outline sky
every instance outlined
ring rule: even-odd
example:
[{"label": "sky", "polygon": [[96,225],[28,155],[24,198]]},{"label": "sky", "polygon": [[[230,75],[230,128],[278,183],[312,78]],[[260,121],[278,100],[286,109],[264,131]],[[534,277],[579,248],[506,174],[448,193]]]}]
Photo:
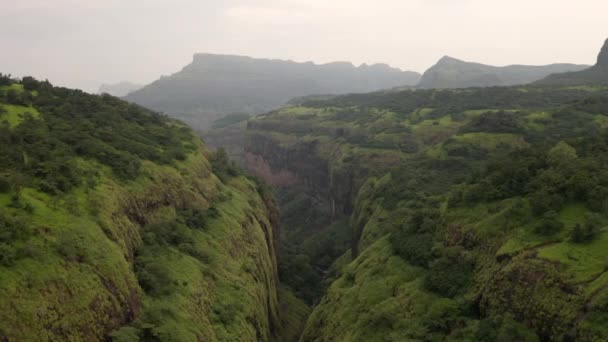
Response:
[{"label": "sky", "polygon": [[26,75],[49,80],[54,84],[96,92],[100,84],[128,81],[144,84],[178,71],[189,63],[196,52],[231,54],[315,62],[350,61],[357,65],[364,63],[386,63],[402,69],[422,72],[444,55],[492,65],[525,64],[539,65],[560,62],[593,64],[604,40],[608,37],[608,0],[337,0],[12,0],[0,0],[0,72],[20,77]]}]

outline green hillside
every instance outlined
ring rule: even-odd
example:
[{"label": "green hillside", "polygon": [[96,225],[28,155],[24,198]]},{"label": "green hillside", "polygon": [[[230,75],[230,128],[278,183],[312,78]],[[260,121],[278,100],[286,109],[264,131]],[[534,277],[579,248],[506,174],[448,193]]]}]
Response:
[{"label": "green hillside", "polygon": [[[300,341],[403,341],[440,340],[471,341],[559,340],[596,341],[608,335],[606,268],[608,261],[605,236],[608,175],[604,171],[608,158],[608,136],[604,133],[608,110],[608,89],[601,87],[526,87],[449,90],[424,90],[363,94],[308,101],[255,118],[248,123],[247,152],[253,168],[288,194],[298,189],[299,196],[280,197],[284,226],[283,243],[299,245],[297,251],[281,257],[280,275],[298,294],[316,304]],[[311,247],[301,241],[317,241]],[[294,276],[294,270],[305,271]]]},{"label": "green hillside", "polygon": [[[19,81],[0,75],[0,341],[89,341],[102,340],[125,341],[264,341],[277,339],[287,317],[280,317],[277,266],[278,215],[272,197],[264,187],[243,176],[222,153],[210,154],[190,129],[180,123],[107,95],[95,96],[27,78]],[[298,301],[285,295],[290,302]]]}]

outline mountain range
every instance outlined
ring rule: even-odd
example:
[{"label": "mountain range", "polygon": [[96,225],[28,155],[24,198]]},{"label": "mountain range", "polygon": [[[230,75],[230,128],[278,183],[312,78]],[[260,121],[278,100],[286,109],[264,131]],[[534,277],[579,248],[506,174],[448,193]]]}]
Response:
[{"label": "mountain range", "polygon": [[215,119],[224,114],[235,113],[255,114],[275,109],[283,105],[292,98],[315,94],[334,94],[361,93],[402,86],[415,86],[421,75],[415,72],[403,71],[384,64],[364,65],[357,67],[347,62],[337,62],[319,65],[311,62],[301,63],[280,60],[258,59],[250,57],[196,53],[191,64],[174,74],[160,79],[126,96],[125,99],[157,111],[161,111],[185,121],[196,128],[205,128]]},{"label": "mountain range", "polygon": [[199,131],[208,129],[216,119],[235,113],[256,114],[273,110],[285,105],[293,98],[323,94],[334,94],[364,93],[400,87],[433,88],[456,88],[506,86],[532,83],[553,74],[582,71],[590,67],[585,65],[565,64],[554,64],[542,66],[515,65],[499,67],[464,61],[446,56],[442,58],[422,75],[411,71],[405,71],[382,64],[356,66],[348,62],[335,62],[326,64],[302,63],[272,59],[263,59],[241,56],[201,53],[195,54],[191,63],[175,74],[164,76],[150,84],[139,88],[135,85],[124,83],[103,87],[100,91],[119,96],[126,94],[125,99],[184,121]]},{"label": "mountain range", "polygon": [[125,81],[117,83],[111,84],[102,84],[99,88],[99,93],[101,94],[106,93],[113,96],[120,97],[126,96],[128,94],[143,87],[143,85]]},{"label": "mountain range", "polygon": [[418,85],[419,88],[429,89],[434,88],[463,88],[474,87],[507,86],[526,84],[542,79],[551,74],[583,70],[589,67],[585,65],[565,64],[554,64],[542,66],[514,65],[499,67],[464,61],[446,56],[441,59],[424,73]]}]

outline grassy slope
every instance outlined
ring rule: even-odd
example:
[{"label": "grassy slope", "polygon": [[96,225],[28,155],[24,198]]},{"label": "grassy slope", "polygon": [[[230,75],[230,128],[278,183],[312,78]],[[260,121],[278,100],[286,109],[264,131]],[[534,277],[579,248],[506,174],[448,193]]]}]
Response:
[{"label": "grassy slope", "polygon": [[[550,319],[551,324],[578,327],[581,340],[592,340],[605,336],[607,319],[595,313],[595,320],[586,319],[584,306],[601,308],[604,304],[608,278],[606,274],[608,240],[605,232],[590,244],[573,244],[567,238],[555,243],[555,237],[548,238],[532,234],[519,235],[520,230],[506,232],[501,229],[506,219],[501,212],[493,214],[494,206],[488,205],[474,208],[453,209],[446,213],[449,226],[462,226],[480,240],[474,252],[478,261],[474,283],[468,292],[455,298],[444,298],[426,290],[422,282],[427,270],[413,266],[394,254],[386,233],[386,216],[380,213],[385,210],[379,207],[369,218],[362,236],[363,241],[370,236],[383,236],[363,249],[359,257],[340,270],[338,279],[334,281],[321,302],[314,310],[307,323],[302,341],[381,341],[432,340],[434,335],[442,339],[447,337],[437,331],[437,325],[445,324],[450,331],[449,340],[476,340],[475,334],[480,321],[477,315],[463,315],[458,321],[442,322],[443,318],[463,311],[462,302],[481,297],[485,318],[498,317],[510,312],[515,316],[541,321]],[[519,236],[520,252],[512,252],[511,262],[497,262],[501,243],[508,244],[510,236]],[[573,222],[584,221],[584,208],[575,213],[570,205],[560,212],[560,220],[566,224],[565,235],[571,230]],[[546,274],[547,279],[534,284],[513,282],[513,274]],[[560,326],[554,333],[558,335],[565,333]],[[569,293],[563,292],[560,288],[570,288]],[[513,295],[508,289],[520,290]]]},{"label": "grassy slope", "polygon": [[[264,201],[252,181],[240,176],[222,183],[213,173],[205,148],[191,133],[188,144],[194,141],[194,149],[184,161],[163,165],[143,160],[139,177],[129,181],[118,179],[110,168],[90,159],[75,159],[81,170],[95,170],[83,184],[63,194],[50,195],[30,187],[20,189],[20,208],[12,205],[14,192],[0,193],[0,209],[3,215],[21,217],[23,223],[32,233],[25,241],[17,241],[10,247],[20,252],[15,263],[0,265],[0,340],[99,340],[126,324],[133,324],[113,334],[118,341],[133,340],[145,334],[167,341],[234,340],[255,341],[272,339],[278,320],[278,305],[276,258],[273,241],[272,206]],[[152,261],[154,266],[165,271],[165,281],[172,289],[165,294],[147,294],[140,286],[133,266],[139,260],[147,225],[178,220],[178,211],[187,208],[206,211],[213,206],[216,212],[204,227],[188,227],[192,245],[185,253],[181,246],[162,245],[154,250]],[[9,126],[13,128],[21,123],[15,119]],[[38,120],[45,120],[46,113],[40,113]],[[167,121],[168,126],[182,125]]]},{"label": "grassy slope", "polygon": [[22,106],[4,104],[0,106],[0,122],[6,122],[11,127],[15,127],[24,120],[25,115],[30,115],[36,118],[40,116],[39,112],[35,108]]}]

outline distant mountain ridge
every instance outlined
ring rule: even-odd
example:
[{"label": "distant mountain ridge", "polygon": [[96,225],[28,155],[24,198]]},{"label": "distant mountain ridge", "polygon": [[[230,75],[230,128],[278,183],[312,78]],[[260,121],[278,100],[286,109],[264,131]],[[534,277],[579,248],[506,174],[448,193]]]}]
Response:
[{"label": "distant mountain ridge", "polygon": [[499,67],[477,63],[464,61],[447,56],[444,56],[433,66],[426,71],[423,75],[417,87],[426,89],[435,88],[459,88],[478,87],[501,86],[508,86],[531,83],[539,80],[551,74],[570,71],[579,71],[589,67],[585,65],[565,64],[554,64],[542,66],[514,65]]},{"label": "distant mountain ridge", "polygon": [[576,72],[558,73],[552,74],[536,83],[538,84],[549,85],[608,85],[608,38],[604,43],[597,58],[596,65],[581,71]]},{"label": "distant mountain ridge", "polygon": [[262,59],[240,56],[200,53],[194,55],[192,63],[173,75],[164,77],[126,96],[125,99],[183,120],[197,128],[205,128],[220,115],[232,113],[247,113],[252,114],[270,111],[283,105],[293,98],[317,94],[333,94],[362,93],[396,87],[417,85],[421,74],[391,67],[385,64],[363,65],[357,67],[348,62],[337,62],[325,64],[303,63],[280,60]]},{"label": "distant mountain ridge", "polygon": [[102,84],[99,88],[99,93],[101,94],[106,93],[118,97],[122,97],[130,93],[143,87],[143,85],[124,81],[126,82],[122,82],[111,84]]}]

